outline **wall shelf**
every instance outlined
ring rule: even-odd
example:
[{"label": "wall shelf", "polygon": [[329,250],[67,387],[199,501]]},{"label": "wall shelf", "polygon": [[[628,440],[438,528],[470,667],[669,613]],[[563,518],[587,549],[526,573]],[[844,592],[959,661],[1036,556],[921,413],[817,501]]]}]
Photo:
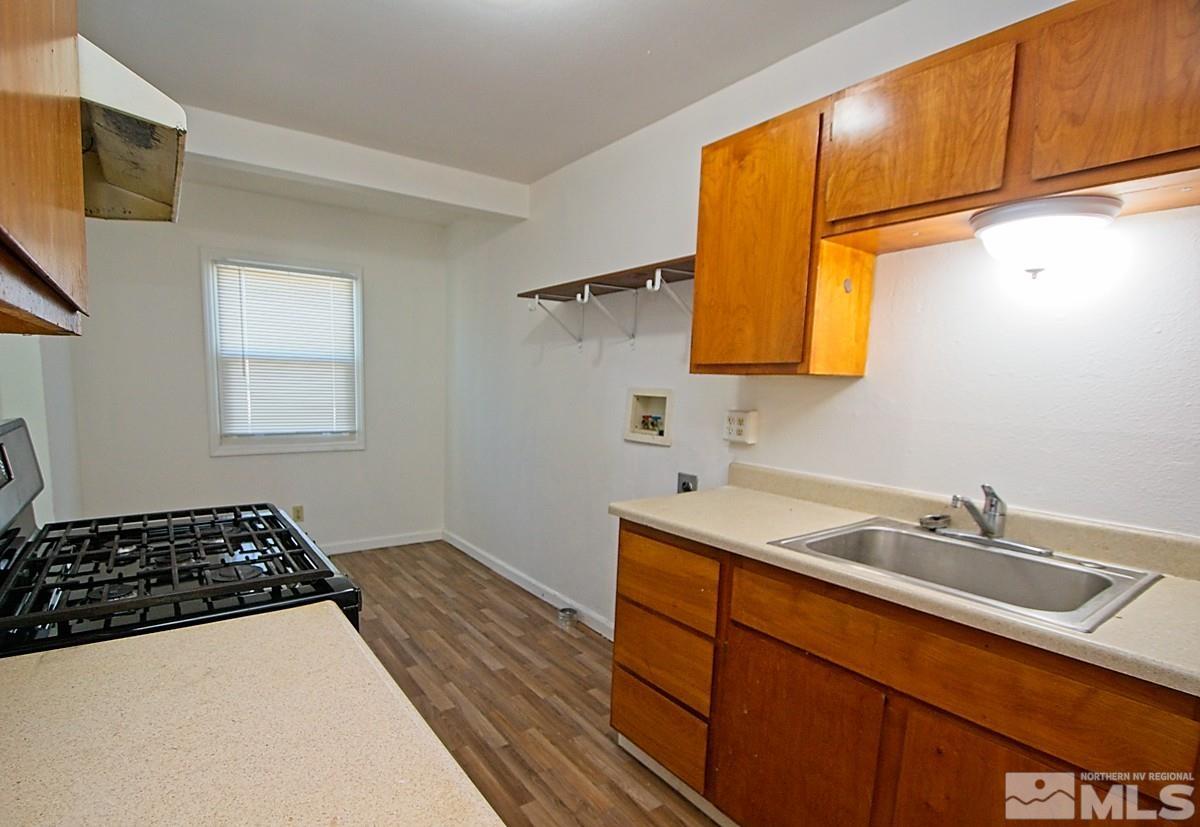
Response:
[{"label": "wall shelf", "polygon": [[[588,278],[565,282],[519,293],[518,297],[530,300],[530,311],[542,310],[568,335],[582,348],[584,336],[585,315],[580,316],[578,332],[544,302],[576,302],[584,312],[588,306],[593,306],[626,336],[632,346],[637,337],[638,313],[637,291],[644,289],[654,293],[662,292],[690,318],[692,309],[670,288],[670,283],[693,279],[695,274],[695,255],[664,261]],[[631,326],[622,323],[604,303],[601,297],[631,291],[634,296]]]},{"label": "wall shelf", "polygon": [[519,293],[517,297],[527,299],[540,299],[544,301],[573,301],[583,293],[585,286],[590,285],[590,292],[593,297],[646,287],[647,281],[654,281],[656,271],[662,270],[662,282],[670,283],[694,279],[695,256],[692,255],[582,279],[559,283]]}]

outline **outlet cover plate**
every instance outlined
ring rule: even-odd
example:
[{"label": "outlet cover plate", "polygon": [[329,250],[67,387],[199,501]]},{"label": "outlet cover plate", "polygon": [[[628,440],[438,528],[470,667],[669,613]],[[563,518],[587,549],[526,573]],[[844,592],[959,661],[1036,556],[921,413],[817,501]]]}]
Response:
[{"label": "outlet cover plate", "polygon": [[685,493],[698,490],[698,476],[693,474],[678,473],[677,480],[677,493]]},{"label": "outlet cover plate", "polygon": [[758,440],[758,412],[754,410],[728,410],[726,416],[724,426],[724,439],[732,443],[755,444]]}]

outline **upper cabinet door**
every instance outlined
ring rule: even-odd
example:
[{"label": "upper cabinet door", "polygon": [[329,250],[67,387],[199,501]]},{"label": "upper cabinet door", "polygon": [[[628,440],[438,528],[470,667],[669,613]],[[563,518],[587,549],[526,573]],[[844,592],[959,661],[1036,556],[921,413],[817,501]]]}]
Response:
[{"label": "upper cabinet door", "polygon": [[[76,40],[76,0],[2,0],[0,10],[0,245],[30,273],[66,300],[72,309],[86,307],[85,243],[78,63]],[[27,303],[26,310],[40,316],[37,305],[20,297],[34,295],[30,292],[14,295],[14,302]],[[11,292],[5,284],[4,301]]]},{"label": "upper cabinet door", "polygon": [[816,165],[821,123],[820,108],[812,106],[796,110],[731,136],[704,148],[702,159],[692,342],[692,365],[799,363],[804,358],[804,333],[812,234]]},{"label": "upper cabinet door", "polygon": [[887,76],[850,91],[834,103],[827,146],[829,170],[826,187],[826,218],[832,221],[997,189],[1002,185],[1012,96],[1016,45],[1010,42],[983,49],[912,74]]},{"label": "upper cabinet door", "polygon": [[1032,176],[1039,179],[1200,146],[1200,0],[1119,0],[1047,27],[1035,42],[1035,98]]}]

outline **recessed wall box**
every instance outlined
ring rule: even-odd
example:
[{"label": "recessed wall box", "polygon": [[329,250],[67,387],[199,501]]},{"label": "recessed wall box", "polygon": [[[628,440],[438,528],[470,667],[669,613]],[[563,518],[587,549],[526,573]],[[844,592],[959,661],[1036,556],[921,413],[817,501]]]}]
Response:
[{"label": "recessed wall box", "polygon": [[673,399],[671,390],[655,389],[631,389],[629,395],[626,424],[625,440],[667,446],[671,445],[671,419],[673,407]]}]

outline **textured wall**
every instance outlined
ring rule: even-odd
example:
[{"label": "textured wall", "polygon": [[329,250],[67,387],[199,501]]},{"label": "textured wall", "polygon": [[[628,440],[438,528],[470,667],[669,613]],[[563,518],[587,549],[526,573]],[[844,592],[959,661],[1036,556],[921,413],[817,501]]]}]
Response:
[{"label": "textured wall", "polygon": [[[1194,500],[1200,443],[1196,373],[1200,363],[1200,209],[1121,219],[1105,248],[1070,271],[1031,279],[999,271],[975,241],[885,256],[879,262],[867,379],[694,377],[687,374],[687,321],[662,299],[651,299],[635,352],[596,313],[582,354],[548,319],[527,313],[513,293],[545,283],[688,253],[694,249],[699,151],[704,143],[887,69],[1056,5],[1035,0],[1000,4],[979,0],[914,0],[711,96],[542,180],[533,189],[533,219],[516,226],[463,225],[452,231],[447,529],[553,599],[575,602],[603,620],[612,617],[616,522],[604,512],[610,500],[670,492],[676,470],[699,471],[704,486],[722,483],[729,458],[929,491],[972,493],[979,482],[990,481],[1017,506],[1200,534]],[[619,433],[626,389],[641,384],[675,388],[680,429],[671,449],[624,444]],[[719,438],[723,411],[733,405],[759,408],[762,431],[758,446],[732,449]]]}]

